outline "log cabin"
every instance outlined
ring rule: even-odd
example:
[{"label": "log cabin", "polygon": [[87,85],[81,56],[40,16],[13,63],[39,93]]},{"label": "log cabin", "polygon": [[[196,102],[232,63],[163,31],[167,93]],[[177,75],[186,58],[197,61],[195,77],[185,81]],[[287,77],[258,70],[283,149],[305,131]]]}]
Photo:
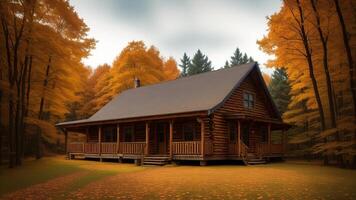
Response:
[{"label": "log cabin", "polygon": [[[163,165],[170,162],[178,162],[184,160],[195,160],[204,165],[211,160],[240,160],[247,164],[254,164],[263,163],[272,158],[282,158],[285,148],[285,130],[290,126],[284,123],[269,93],[257,63],[253,62],[226,69],[221,69],[214,71],[140,87],[140,81],[135,79],[133,88],[125,91],[115,97],[92,116],[88,119],[64,122],[57,124],[60,129],[64,131],[66,152],[69,158],[77,156],[88,158],[113,158],[121,161],[125,159],[132,159],[138,164],[156,164]],[[73,132],[85,135],[85,142],[68,142],[68,138]]]}]

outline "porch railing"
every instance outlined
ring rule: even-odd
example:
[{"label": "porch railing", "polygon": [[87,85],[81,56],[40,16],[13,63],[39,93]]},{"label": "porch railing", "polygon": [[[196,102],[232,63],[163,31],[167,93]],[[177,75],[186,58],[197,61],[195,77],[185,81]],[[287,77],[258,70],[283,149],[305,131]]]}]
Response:
[{"label": "porch railing", "polygon": [[241,157],[246,158],[248,153],[248,146],[242,141],[240,141],[241,147],[241,152],[240,153]]},{"label": "porch railing", "polygon": [[[234,143],[229,143],[229,144],[228,148],[229,147],[228,151],[229,149],[229,154],[232,155],[239,155],[239,149],[238,142],[232,142]],[[246,144],[241,140],[240,141],[240,156],[244,157],[245,156],[247,155],[248,148]]]},{"label": "porch railing", "polygon": [[283,144],[275,144],[259,143],[261,144],[256,144],[256,152],[258,155],[262,155],[277,154],[282,154],[283,152]]},{"label": "porch railing", "polygon": [[172,149],[174,155],[200,155],[201,153],[201,142],[199,141],[185,141],[183,142],[174,142],[172,143],[173,149],[173,151]]},{"label": "porch railing", "polygon": [[119,153],[126,154],[143,154],[144,152],[145,147],[146,143],[144,142],[121,142],[120,144],[120,148]]},{"label": "porch railing", "polygon": [[99,143],[84,143],[84,152],[90,154],[95,154],[99,153]]},{"label": "porch railing", "polygon": [[68,147],[67,148],[69,153],[84,153],[84,143],[82,142],[75,142],[68,144]]},{"label": "porch railing", "polygon": [[117,144],[115,143],[101,143],[101,153],[104,154],[113,154],[117,153],[117,147],[116,149]]}]

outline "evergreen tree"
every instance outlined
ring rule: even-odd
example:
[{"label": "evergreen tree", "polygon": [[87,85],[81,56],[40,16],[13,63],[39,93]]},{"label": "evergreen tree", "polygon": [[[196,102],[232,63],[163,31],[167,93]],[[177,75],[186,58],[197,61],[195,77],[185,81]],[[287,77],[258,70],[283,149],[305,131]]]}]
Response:
[{"label": "evergreen tree", "polygon": [[245,52],[243,56],[240,64],[245,64],[249,62],[249,59],[246,53]]},{"label": "evergreen tree", "polygon": [[205,55],[199,50],[195,53],[195,54],[188,69],[188,75],[192,75],[201,73],[205,72],[212,71],[211,61],[209,61],[208,57]]},{"label": "evergreen tree", "polygon": [[281,114],[282,114],[286,111],[291,98],[289,92],[290,94],[291,87],[289,83],[288,77],[286,72],[285,69],[281,68],[277,69],[273,72],[271,80],[269,86],[269,90],[273,99],[276,104],[277,107]]},{"label": "evergreen tree", "polygon": [[222,68],[226,68],[224,69],[229,68],[230,68],[229,62],[227,61],[226,60],[224,67]]},{"label": "evergreen tree", "polygon": [[242,53],[240,52],[239,48],[236,48],[236,49],[232,57],[231,58],[230,62],[230,66],[233,66],[241,64],[242,57]]},{"label": "evergreen tree", "polygon": [[178,66],[181,67],[182,70],[181,71],[180,77],[184,77],[188,75],[188,69],[191,63],[190,58],[186,55],[188,54],[184,53],[183,58],[180,60],[181,62],[182,63]]},{"label": "evergreen tree", "polygon": [[236,48],[236,49],[232,57],[231,58],[230,63],[230,67],[234,66],[248,63],[253,62],[254,62],[253,58],[250,56],[249,58],[248,55],[246,53],[242,53],[239,49],[240,48]]}]

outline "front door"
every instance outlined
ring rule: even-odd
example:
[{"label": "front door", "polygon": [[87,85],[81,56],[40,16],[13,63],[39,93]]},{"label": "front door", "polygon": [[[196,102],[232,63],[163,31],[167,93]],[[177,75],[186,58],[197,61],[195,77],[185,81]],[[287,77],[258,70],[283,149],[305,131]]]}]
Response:
[{"label": "front door", "polygon": [[168,123],[163,122],[159,122],[157,123],[152,123],[150,129],[150,154],[162,154],[160,155],[167,154],[168,152],[169,134],[167,128],[168,130]]},{"label": "front door", "polygon": [[165,123],[158,123],[157,126],[156,132],[157,136],[158,152],[160,154],[167,154],[167,149],[168,143],[167,138],[167,124]]},{"label": "front door", "polygon": [[255,153],[256,151],[256,145],[260,140],[260,136],[257,129],[253,128],[251,128],[250,131],[249,137],[248,152]]}]

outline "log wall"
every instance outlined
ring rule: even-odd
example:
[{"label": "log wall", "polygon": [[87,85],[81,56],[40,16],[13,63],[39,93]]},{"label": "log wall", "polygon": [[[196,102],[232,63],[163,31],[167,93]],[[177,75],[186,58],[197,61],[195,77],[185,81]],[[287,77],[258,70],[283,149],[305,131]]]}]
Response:
[{"label": "log wall", "polygon": [[[267,118],[272,118],[277,116],[272,110],[270,105],[269,105],[267,97],[263,90],[261,86],[258,85],[259,82],[256,78],[257,72],[252,72],[240,85],[238,88],[233,91],[230,97],[226,100],[222,106],[215,111],[213,115],[213,119],[214,129],[212,133],[213,145],[213,151],[214,155],[221,155],[228,154],[229,150],[229,145],[228,124],[226,119],[224,119],[224,115],[229,114],[237,114]],[[243,93],[246,91],[254,94],[254,108],[250,109],[244,108],[243,101]],[[243,124],[240,125],[243,126]]]}]

